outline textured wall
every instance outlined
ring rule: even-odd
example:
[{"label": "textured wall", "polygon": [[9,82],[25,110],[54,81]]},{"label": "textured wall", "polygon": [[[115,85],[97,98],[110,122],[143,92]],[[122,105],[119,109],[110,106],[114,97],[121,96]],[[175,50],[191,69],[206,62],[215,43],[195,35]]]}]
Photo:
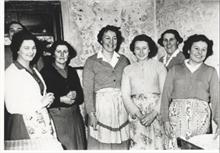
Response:
[{"label": "textured wall", "polygon": [[206,62],[211,65],[215,67],[219,71],[219,0],[163,0],[156,0],[156,10],[157,36],[159,37],[162,32],[169,28],[173,28],[178,30],[185,40],[189,35],[196,34],[205,34],[206,36],[214,41],[214,55],[208,58]]},{"label": "textured wall", "polygon": [[[179,31],[185,40],[190,34],[201,33],[207,35],[210,39],[214,40],[214,55],[207,60],[207,63],[219,69],[219,0],[61,0],[62,4],[64,25],[64,38],[68,41],[76,48],[79,56],[71,61],[71,66],[83,66],[84,63],[87,57],[95,53],[100,47],[96,37],[99,30],[104,26],[108,24],[116,25],[121,27],[122,33],[125,38],[125,41],[122,45],[120,52],[124,53],[129,59],[134,60],[129,50],[129,44],[134,36],[141,33],[145,33],[151,36],[156,41],[163,31],[169,28],[173,28]],[[160,53],[163,53],[163,49],[160,47]]]},{"label": "textured wall", "polygon": [[[134,60],[129,50],[129,44],[135,35],[145,33],[155,38],[155,29],[154,0],[69,0],[67,5],[65,2],[65,10],[69,9],[69,21],[73,28],[74,29],[68,28],[70,30],[68,33],[73,30],[77,39],[74,39],[68,36],[67,40],[68,39],[75,42],[71,42],[78,51],[78,57],[71,61],[71,65],[83,65],[87,57],[95,53],[100,47],[97,41],[96,37],[100,29],[108,24],[113,25],[120,26],[122,33],[125,38],[125,42],[122,44],[120,52],[124,54],[128,57],[133,61]],[[65,20],[68,20],[66,15],[64,15]]]}]

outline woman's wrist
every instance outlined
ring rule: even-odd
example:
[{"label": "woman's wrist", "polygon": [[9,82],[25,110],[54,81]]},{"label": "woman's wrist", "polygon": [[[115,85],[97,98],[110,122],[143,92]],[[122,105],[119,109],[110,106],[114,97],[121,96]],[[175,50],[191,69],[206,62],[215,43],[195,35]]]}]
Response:
[{"label": "woman's wrist", "polygon": [[90,112],[89,115],[91,117],[96,117],[96,113],[94,112]]}]

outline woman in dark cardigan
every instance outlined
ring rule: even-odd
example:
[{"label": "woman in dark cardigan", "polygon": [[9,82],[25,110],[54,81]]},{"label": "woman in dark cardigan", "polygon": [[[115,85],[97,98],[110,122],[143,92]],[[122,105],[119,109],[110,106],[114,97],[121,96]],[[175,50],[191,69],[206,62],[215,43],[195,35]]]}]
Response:
[{"label": "woman in dark cardigan", "polygon": [[66,150],[79,150],[86,149],[86,141],[85,128],[82,116],[80,112],[79,105],[83,103],[84,98],[83,97],[83,93],[79,78],[75,69],[69,66],[68,65],[71,59],[76,56],[76,51],[72,48],[70,44],[65,41],[61,40],[53,43],[51,47],[52,58],[51,63],[45,66],[41,71],[41,73],[46,83],[48,92],[53,92],[55,97],[54,103],[49,107],[49,112],[54,122],[57,133],[58,138],[61,143]]}]

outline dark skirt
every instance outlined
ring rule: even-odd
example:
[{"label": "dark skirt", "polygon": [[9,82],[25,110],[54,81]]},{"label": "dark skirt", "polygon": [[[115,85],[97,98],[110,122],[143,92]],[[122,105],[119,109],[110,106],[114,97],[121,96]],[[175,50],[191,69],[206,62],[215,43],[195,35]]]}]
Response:
[{"label": "dark skirt", "polygon": [[67,107],[53,108],[49,109],[49,112],[54,123],[58,139],[61,143],[62,144],[64,149],[67,150],[82,150],[86,149],[86,140],[85,127],[83,119],[78,106],[73,106],[71,107]]},{"label": "dark skirt", "polygon": [[27,131],[23,118],[24,117],[20,114],[13,114],[7,113],[7,116],[5,116],[5,131],[4,129],[5,135],[5,140],[17,140],[26,139],[30,139],[30,138]]}]

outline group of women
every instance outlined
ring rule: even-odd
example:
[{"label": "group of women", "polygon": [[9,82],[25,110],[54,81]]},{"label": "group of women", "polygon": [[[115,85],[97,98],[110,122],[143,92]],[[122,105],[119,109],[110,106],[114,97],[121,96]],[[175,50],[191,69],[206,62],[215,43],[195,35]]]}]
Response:
[{"label": "group of women", "polygon": [[[154,58],[157,54],[158,49],[156,43],[149,36],[142,34],[134,37],[130,45],[130,49],[137,58],[137,62],[131,64],[125,56],[118,53],[120,46],[124,39],[122,35],[119,27],[108,25],[100,30],[97,36],[97,40],[102,47],[97,53],[88,58],[84,66],[82,81],[82,88],[76,70],[68,65],[71,59],[76,56],[76,52],[67,41],[59,40],[54,42],[50,49],[52,61],[39,72],[33,66],[38,53],[38,40],[30,33],[26,31],[20,31],[13,36],[11,46],[14,61],[7,69],[5,73],[5,102],[7,110],[10,114],[7,131],[9,129],[8,139],[13,140],[52,137],[60,142],[63,148],[68,150],[77,149],[106,149],[110,150],[143,149],[159,150],[166,149],[177,149],[176,138],[181,137],[188,139],[194,136],[208,133],[210,129],[210,121],[213,119],[217,125],[217,132],[219,135],[219,97],[218,93],[219,85],[218,76],[216,70],[212,67],[205,64],[204,61],[213,54],[212,46],[213,42],[204,35],[192,35],[184,42],[183,53],[177,47],[183,40],[176,30],[170,29],[164,32],[158,42],[166,50],[166,55],[158,61]],[[86,111],[88,115],[88,136],[86,136],[84,121],[78,105],[85,103]]]}]

